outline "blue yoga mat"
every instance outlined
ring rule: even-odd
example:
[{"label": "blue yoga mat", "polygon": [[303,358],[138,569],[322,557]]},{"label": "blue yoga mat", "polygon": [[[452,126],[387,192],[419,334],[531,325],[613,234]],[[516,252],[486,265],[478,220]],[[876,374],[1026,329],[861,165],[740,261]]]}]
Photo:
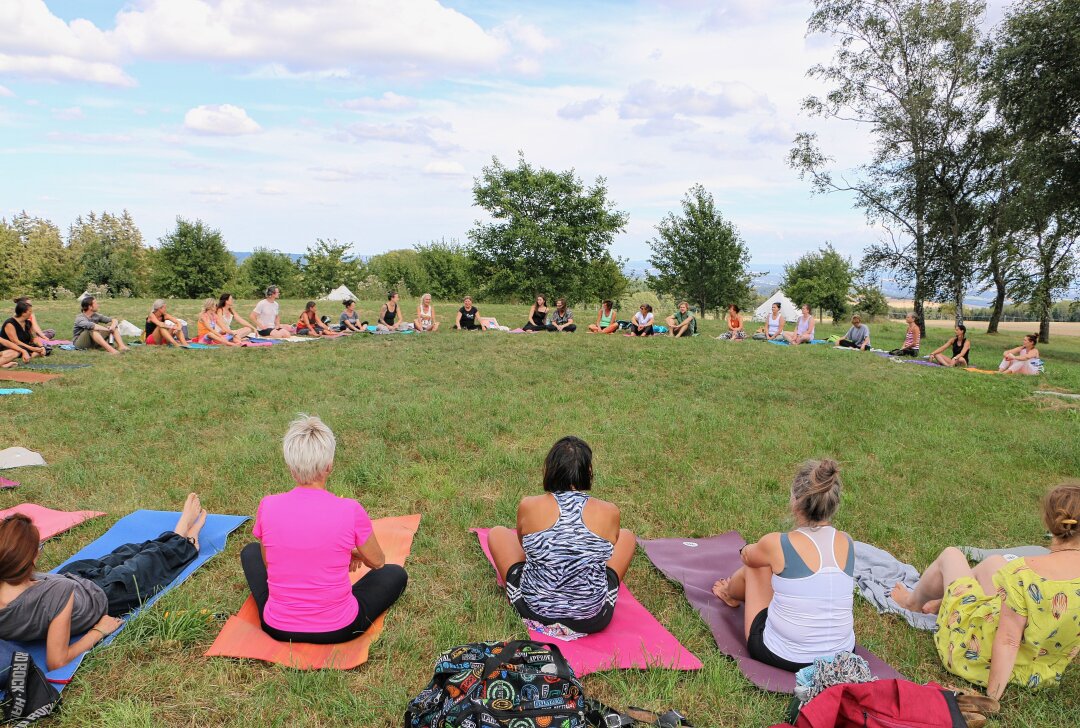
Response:
[{"label": "blue yoga mat", "polygon": [[[162,533],[173,528],[180,516],[180,512],[138,510],[120,519],[106,533],[51,571],[55,573],[69,562],[90,558],[99,558],[128,543],[139,543],[156,538]],[[200,550],[198,556],[164,589],[146,601],[141,608],[129,614],[119,629],[104,638],[98,646],[109,645],[140,611],[152,605],[166,593],[185,581],[196,569],[225,548],[227,536],[247,520],[248,516],[222,515],[209,514],[199,536]],[[60,689],[69,682],[87,653],[83,653],[62,668],[47,673],[47,678]],[[16,643],[29,652],[38,666],[44,670],[46,665],[46,644],[43,640],[30,643]],[[73,635],[73,642],[83,635]]]},{"label": "blue yoga mat", "polygon": [[33,393],[31,389],[25,388],[5,388],[0,390],[0,396],[7,395],[27,395]]}]

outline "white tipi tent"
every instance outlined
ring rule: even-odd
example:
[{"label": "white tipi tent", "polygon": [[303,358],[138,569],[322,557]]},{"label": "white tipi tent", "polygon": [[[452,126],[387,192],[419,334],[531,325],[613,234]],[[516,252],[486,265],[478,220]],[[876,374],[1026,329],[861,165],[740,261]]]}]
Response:
[{"label": "white tipi tent", "polygon": [[798,319],[800,312],[793,302],[786,296],[782,290],[778,289],[773,295],[756,309],[753,316],[753,320],[758,321],[764,321],[771,312],[772,304],[779,301],[781,307],[781,314],[787,322],[794,321]]},{"label": "white tipi tent", "polygon": [[356,301],[356,296],[344,285],[343,285],[331,291],[326,297],[326,300],[337,301],[352,300]]}]

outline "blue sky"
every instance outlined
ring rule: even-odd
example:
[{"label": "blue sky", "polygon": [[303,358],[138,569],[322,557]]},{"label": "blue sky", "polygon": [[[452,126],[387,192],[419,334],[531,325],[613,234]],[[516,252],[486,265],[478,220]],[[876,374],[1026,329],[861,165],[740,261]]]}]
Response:
[{"label": "blue sky", "polygon": [[[651,2],[505,2],[413,0],[321,0],[317,4],[274,0],[2,0],[0,15],[0,217],[25,209],[65,227],[80,213],[129,209],[151,244],[181,216],[201,219],[221,230],[232,249],[272,248],[299,253],[317,238],[338,238],[366,255],[440,238],[463,239],[482,211],[472,206],[471,182],[493,155],[512,165],[519,149],[532,164],[558,169],[573,167],[587,182],[602,174],[617,205],[631,216],[627,230],[614,244],[616,254],[644,260],[654,227],[694,183],[704,183],[742,233],[758,263],[783,263],[828,241],[854,258],[877,234],[843,196],[814,197],[784,161],[796,131],[815,130],[840,165],[857,164],[869,145],[861,130],[808,118],[798,110],[802,97],[817,90],[804,71],[832,54],[829,39],[804,37],[811,2],[799,0],[659,0]],[[990,2],[990,21],[1000,16],[1004,0]]]}]

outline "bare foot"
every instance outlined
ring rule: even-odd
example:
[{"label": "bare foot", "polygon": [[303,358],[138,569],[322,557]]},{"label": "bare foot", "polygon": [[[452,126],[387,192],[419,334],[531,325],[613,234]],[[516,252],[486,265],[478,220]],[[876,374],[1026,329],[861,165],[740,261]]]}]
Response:
[{"label": "bare foot", "polygon": [[942,601],[941,599],[935,599],[927,602],[922,608],[922,612],[926,614],[936,614],[939,612]]},{"label": "bare foot", "polygon": [[188,538],[190,528],[198,516],[201,509],[199,497],[196,493],[189,493],[182,510],[181,515],[174,529],[177,534]]},{"label": "bare foot", "polygon": [[892,592],[889,595],[896,604],[909,611],[921,611],[914,608],[912,601],[913,595],[904,584],[899,582],[894,585]]},{"label": "bare foot", "polygon": [[716,581],[712,589],[712,593],[719,599],[730,607],[738,607],[741,602],[731,597],[728,593],[727,589],[731,579],[724,578]]},{"label": "bare foot", "polygon": [[200,544],[198,536],[206,522],[207,512],[205,509],[201,509],[197,517],[196,517],[188,531],[187,537],[192,540],[194,546],[197,552],[200,550]]}]

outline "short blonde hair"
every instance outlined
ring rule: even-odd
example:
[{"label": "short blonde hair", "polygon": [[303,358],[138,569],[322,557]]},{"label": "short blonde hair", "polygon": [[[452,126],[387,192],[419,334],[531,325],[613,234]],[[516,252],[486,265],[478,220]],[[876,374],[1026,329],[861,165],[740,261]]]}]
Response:
[{"label": "short blonde hair", "polygon": [[291,422],[283,440],[283,451],[285,462],[295,480],[301,484],[311,483],[324,474],[333,463],[336,449],[336,439],[332,431],[322,421],[319,417],[300,414]]}]

